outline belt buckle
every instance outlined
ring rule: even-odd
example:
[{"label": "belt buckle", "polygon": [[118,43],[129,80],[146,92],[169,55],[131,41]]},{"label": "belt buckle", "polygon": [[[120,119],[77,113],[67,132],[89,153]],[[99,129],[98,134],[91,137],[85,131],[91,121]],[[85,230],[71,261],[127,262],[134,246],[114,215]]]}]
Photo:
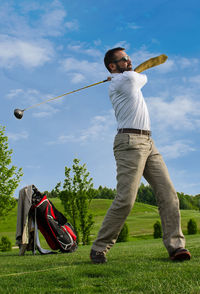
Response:
[{"label": "belt buckle", "polygon": [[151,134],[151,131],[148,130],[147,132],[147,136],[149,136],[150,138]]}]

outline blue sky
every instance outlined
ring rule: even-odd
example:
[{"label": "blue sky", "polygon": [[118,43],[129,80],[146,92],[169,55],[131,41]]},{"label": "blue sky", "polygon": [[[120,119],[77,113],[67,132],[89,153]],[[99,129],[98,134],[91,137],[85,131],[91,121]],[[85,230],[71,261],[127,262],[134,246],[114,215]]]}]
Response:
[{"label": "blue sky", "polygon": [[148,0],[74,1],[62,0],[48,1],[6,1],[0,0],[0,69],[1,91],[0,123],[6,127],[6,134],[9,139],[9,145],[13,150],[13,164],[23,168],[24,175],[16,193],[23,187],[34,183],[41,191],[53,189],[56,184],[64,179],[64,167],[71,166],[74,158],[79,158],[82,164],[85,163],[96,188],[100,185],[114,188],[116,184],[116,168],[112,149],[114,136],[116,132],[116,124],[108,94],[108,84],[99,85],[79,92],[26,111],[22,120],[17,120],[13,115],[13,109],[18,108],[23,109],[31,105],[81,87],[103,80],[109,75],[104,67],[103,58],[106,50],[120,45],[125,47],[132,59],[132,63],[136,66],[147,59],[163,53],[169,56],[167,62],[159,67],[146,71],[148,82],[142,90],[150,112],[153,137],[157,146],[164,158],[177,191],[193,195],[200,194],[200,98],[200,33],[200,3],[196,1],[168,1]]}]

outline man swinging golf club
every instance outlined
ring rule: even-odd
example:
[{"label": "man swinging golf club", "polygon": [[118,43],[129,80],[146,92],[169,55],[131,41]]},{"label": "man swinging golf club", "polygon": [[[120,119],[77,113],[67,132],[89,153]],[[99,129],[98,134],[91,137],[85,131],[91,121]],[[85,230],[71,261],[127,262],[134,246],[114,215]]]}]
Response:
[{"label": "man swinging golf club", "polygon": [[178,198],[174,187],[170,179],[167,168],[151,137],[149,113],[141,90],[147,81],[146,75],[139,73],[132,69],[131,59],[126,53],[124,48],[119,47],[109,50],[105,55],[104,62],[106,67],[111,74],[112,78],[109,87],[109,96],[114,109],[116,118],[118,125],[118,132],[115,138],[114,145],[114,153],[117,169],[117,194],[105,217],[101,228],[96,239],[93,244],[90,254],[91,261],[94,263],[106,263],[106,253],[115,243],[124,223],[134,204],[140,182],[142,175],[146,179],[153,189],[156,197],[162,224],[163,234],[163,241],[171,260],[189,260],[191,256],[189,251],[185,247],[185,239],[181,230],[179,204]]}]

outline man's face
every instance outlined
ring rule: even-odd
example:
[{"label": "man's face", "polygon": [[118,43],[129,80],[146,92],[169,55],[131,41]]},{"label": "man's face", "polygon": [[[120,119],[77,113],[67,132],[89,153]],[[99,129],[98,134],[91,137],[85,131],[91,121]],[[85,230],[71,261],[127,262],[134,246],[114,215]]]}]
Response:
[{"label": "man's face", "polygon": [[132,69],[132,65],[130,57],[124,52],[126,51],[119,51],[115,52],[115,62],[111,64],[111,67],[112,73],[123,73],[125,71],[131,71]]}]

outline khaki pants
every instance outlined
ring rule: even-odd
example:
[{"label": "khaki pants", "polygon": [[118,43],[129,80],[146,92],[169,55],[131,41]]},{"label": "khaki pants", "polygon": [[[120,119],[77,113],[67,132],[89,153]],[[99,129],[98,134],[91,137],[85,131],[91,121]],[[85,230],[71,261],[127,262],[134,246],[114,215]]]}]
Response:
[{"label": "khaki pants", "polygon": [[168,251],[169,255],[178,248],[185,248],[185,240],[181,229],[180,218],[179,203],[177,195],[169,176],[167,168],[161,156],[155,146],[153,141],[149,136],[123,133],[116,135],[114,143],[114,152],[117,168],[117,194],[105,217],[97,238],[92,247],[93,250],[107,252],[115,243],[122,227],[134,204],[141,179],[142,175],[146,179],[151,186],[155,194],[161,219],[163,234],[163,241],[165,246]]}]

